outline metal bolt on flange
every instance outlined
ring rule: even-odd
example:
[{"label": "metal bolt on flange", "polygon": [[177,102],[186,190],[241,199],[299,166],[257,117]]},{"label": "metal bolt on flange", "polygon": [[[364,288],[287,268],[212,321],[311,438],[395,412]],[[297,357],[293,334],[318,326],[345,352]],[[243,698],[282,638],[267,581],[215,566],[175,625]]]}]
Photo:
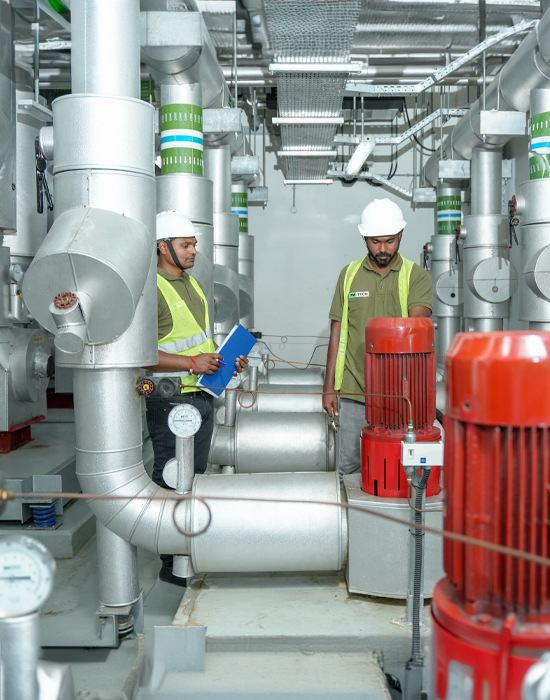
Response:
[{"label": "metal bolt on flange", "polygon": [[144,379],[138,383],[137,387],[137,391],[139,395],[144,396],[149,396],[154,391],[155,387],[154,383],[150,380]]},{"label": "metal bolt on flange", "polygon": [[76,294],[72,292],[64,292],[59,294],[54,297],[54,304],[55,308],[60,309],[67,309],[71,308],[76,305],[78,300]]}]

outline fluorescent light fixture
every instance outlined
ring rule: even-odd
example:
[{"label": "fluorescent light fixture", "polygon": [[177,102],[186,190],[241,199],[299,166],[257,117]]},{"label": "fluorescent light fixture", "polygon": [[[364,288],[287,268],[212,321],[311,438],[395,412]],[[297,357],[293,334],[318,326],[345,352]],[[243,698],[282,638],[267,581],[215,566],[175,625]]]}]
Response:
[{"label": "fluorescent light fixture", "polygon": [[351,62],[349,63],[274,63],[269,65],[269,71],[273,73],[282,72],[300,72],[329,73],[360,73],[363,67],[362,62]]},{"label": "fluorescent light fixture", "polygon": [[298,180],[284,180],[284,185],[314,185],[321,184],[326,185],[333,184],[333,179],[328,178],[324,179],[320,179]]},{"label": "fluorescent light fixture", "polygon": [[288,125],[311,124],[309,125],[322,124],[341,125],[345,122],[343,117],[281,117],[271,119],[274,125]]},{"label": "fluorescent light fixture", "polygon": [[337,154],[337,150],[284,150],[282,151],[278,151],[277,155],[280,157],[335,157]]},{"label": "fluorescent light fixture", "polygon": [[347,165],[345,171],[345,175],[349,177],[353,177],[357,175],[368,157],[372,152],[375,146],[375,141],[364,139],[358,144]]}]

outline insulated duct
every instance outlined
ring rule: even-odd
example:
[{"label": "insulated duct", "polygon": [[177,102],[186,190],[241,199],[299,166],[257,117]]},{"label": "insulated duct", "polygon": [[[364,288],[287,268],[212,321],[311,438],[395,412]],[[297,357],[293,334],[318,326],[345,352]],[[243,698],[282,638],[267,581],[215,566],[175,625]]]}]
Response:
[{"label": "insulated duct", "polygon": [[[329,3],[319,0],[265,0],[264,4],[267,18],[268,30],[275,62],[296,63],[348,63],[357,20],[362,4],[359,0],[334,0]],[[347,78],[347,73],[309,72],[282,72],[277,75],[278,117],[341,117],[342,97]],[[337,126],[330,125],[290,125],[281,127],[282,150],[326,151],[332,149]],[[321,179],[326,177],[329,161],[328,157],[311,155],[311,157],[282,157],[282,168],[286,179]]]},{"label": "insulated duct", "polygon": [[[550,12],[546,12],[538,24],[523,41],[485,92],[485,110],[516,111],[527,112],[529,107],[530,90],[550,87]],[[456,125],[449,136],[443,142],[442,150],[447,158],[471,160],[473,148],[482,148],[486,150],[501,149],[511,137],[504,135],[482,137],[480,130],[480,113],[484,108],[483,94],[472,106],[468,112]],[[427,162],[424,170],[426,183],[436,188],[439,178],[439,163],[440,155],[439,150]]]}]

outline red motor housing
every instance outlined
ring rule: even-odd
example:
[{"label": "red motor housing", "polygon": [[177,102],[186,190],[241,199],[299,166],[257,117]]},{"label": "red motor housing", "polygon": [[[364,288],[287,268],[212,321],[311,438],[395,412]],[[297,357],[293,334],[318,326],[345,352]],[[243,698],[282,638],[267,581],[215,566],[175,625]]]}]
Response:
[{"label": "red motor housing", "polygon": [[[401,397],[407,397],[411,401],[413,422],[418,441],[439,441],[441,432],[433,424],[436,418],[436,361],[434,347],[434,327],[432,321],[426,318],[376,318],[369,321],[365,330],[366,345],[365,364],[366,418],[369,424],[361,433],[361,456],[362,490],[372,495],[391,498],[407,498],[406,474],[401,464],[401,443],[408,427],[409,417],[409,403]],[[433,496],[440,492],[440,467],[433,467],[427,486],[427,496]],[[391,395],[395,398],[379,395]]]},{"label": "red motor housing", "polygon": [[[501,545],[548,557],[550,542],[550,333],[528,332],[459,333],[446,355],[447,406],[445,420],[445,468],[446,502],[445,529]],[[538,657],[550,648],[550,570],[546,567],[470,545],[445,540],[444,565],[447,577],[436,585],[432,603],[433,629],[436,657],[435,695],[438,700],[447,700],[450,685],[466,682],[473,688],[472,700],[520,700],[523,676]]]}]

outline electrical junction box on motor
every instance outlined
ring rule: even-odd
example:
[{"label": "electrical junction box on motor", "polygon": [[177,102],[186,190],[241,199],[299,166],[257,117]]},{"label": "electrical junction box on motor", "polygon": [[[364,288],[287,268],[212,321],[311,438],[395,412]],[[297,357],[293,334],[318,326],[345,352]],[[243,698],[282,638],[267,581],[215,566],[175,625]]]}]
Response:
[{"label": "electrical junction box on motor", "polygon": [[424,467],[443,466],[444,446],[444,442],[440,441],[436,443],[401,443],[401,460],[403,467]]}]

